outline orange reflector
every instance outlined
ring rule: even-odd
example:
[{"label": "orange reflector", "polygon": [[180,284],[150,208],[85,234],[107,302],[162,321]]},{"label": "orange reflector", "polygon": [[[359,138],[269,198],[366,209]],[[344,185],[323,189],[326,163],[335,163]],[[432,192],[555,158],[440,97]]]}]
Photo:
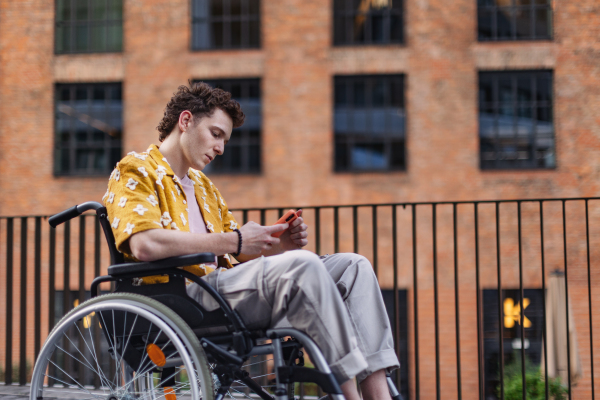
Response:
[{"label": "orange reflector", "polygon": [[155,344],[149,344],[146,348],[149,357],[153,363],[159,367],[163,367],[166,363],[166,359],[164,354],[160,348]]},{"label": "orange reflector", "polygon": [[170,387],[164,387],[164,391],[165,399],[168,400],[176,400],[176,395],[174,389]]}]

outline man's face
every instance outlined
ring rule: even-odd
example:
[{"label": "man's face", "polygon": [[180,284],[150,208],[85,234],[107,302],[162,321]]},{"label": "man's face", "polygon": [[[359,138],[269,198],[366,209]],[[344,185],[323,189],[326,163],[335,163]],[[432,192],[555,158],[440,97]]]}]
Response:
[{"label": "man's face", "polygon": [[181,139],[182,151],[187,162],[193,169],[202,170],[218,155],[223,155],[225,145],[230,139],[233,127],[232,119],[225,112],[220,109],[216,109],[211,116],[203,117],[192,117],[191,122],[182,134]]}]

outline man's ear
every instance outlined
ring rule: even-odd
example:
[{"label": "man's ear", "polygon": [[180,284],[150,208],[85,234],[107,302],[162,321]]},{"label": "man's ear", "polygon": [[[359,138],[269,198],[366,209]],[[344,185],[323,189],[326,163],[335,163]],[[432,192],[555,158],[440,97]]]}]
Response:
[{"label": "man's ear", "polygon": [[193,116],[192,117],[192,113],[188,110],[185,110],[180,113],[178,123],[180,131],[185,131],[191,125]]}]

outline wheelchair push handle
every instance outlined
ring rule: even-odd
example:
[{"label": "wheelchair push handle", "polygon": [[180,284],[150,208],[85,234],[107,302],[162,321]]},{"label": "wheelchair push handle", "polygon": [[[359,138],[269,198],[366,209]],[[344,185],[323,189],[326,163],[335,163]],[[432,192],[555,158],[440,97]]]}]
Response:
[{"label": "wheelchair push handle", "polygon": [[63,223],[80,215],[89,210],[97,210],[103,207],[103,205],[97,202],[87,202],[79,205],[76,205],[68,209],[58,213],[50,217],[48,221],[50,225],[54,228]]}]

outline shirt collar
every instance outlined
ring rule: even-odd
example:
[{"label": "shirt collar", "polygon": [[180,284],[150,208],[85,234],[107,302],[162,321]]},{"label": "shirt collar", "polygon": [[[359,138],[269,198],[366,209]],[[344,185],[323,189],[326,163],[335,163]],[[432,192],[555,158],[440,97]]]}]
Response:
[{"label": "shirt collar", "polygon": [[166,158],[162,154],[159,149],[154,143],[147,150],[150,157],[159,165],[165,168],[167,176],[171,176],[174,177],[175,175]]}]

